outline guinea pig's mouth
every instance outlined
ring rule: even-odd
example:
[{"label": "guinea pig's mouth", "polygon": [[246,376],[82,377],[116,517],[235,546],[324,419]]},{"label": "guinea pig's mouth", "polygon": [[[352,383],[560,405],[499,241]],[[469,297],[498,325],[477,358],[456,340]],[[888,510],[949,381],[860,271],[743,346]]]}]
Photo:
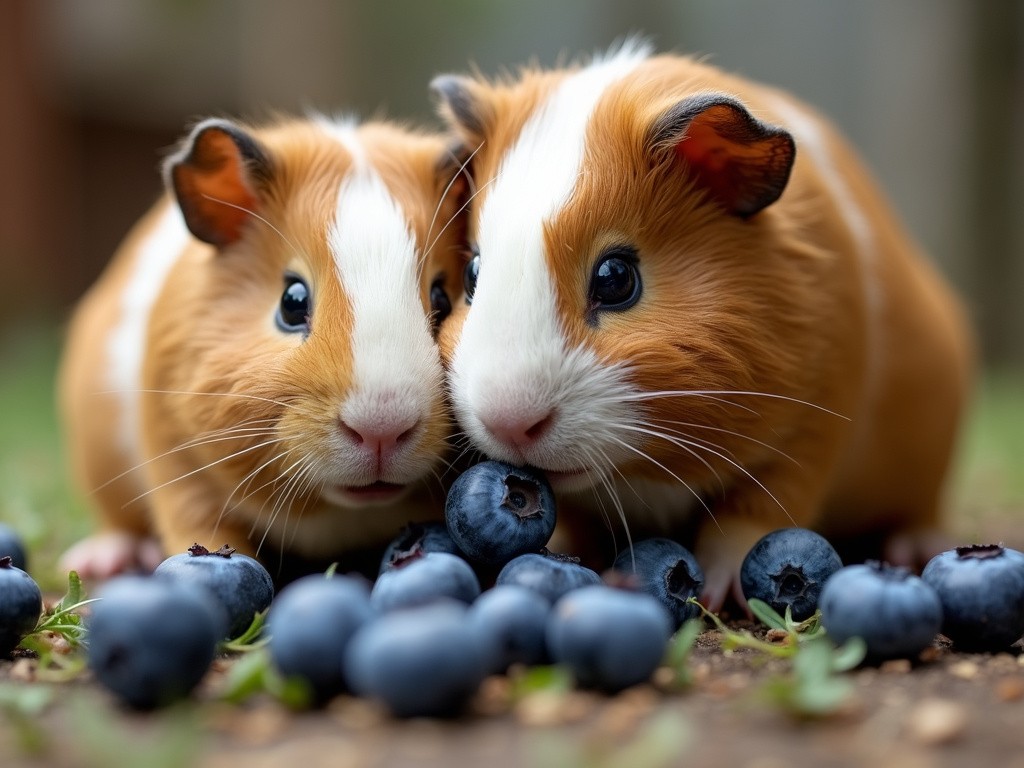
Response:
[{"label": "guinea pig's mouth", "polygon": [[365,485],[355,486],[338,484],[325,487],[322,494],[328,501],[343,506],[357,506],[369,504],[380,504],[392,502],[399,498],[407,489],[406,485],[390,483],[383,481],[378,481]]},{"label": "guinea pig's mouth", "polygon": [[586,467],[561,471],[545,470],[545,474],[553,489],[558,492],[574,492],[588,489],[593,486],[597,478],[596,474]]}]

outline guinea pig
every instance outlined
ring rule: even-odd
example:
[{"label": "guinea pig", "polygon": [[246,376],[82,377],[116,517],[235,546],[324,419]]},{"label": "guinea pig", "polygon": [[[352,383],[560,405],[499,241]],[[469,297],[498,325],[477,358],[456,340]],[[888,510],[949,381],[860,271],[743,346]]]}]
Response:
[{"label": "guinea pig", "polygon": [[807,525],[836,538],[875,537],[892,562],[917,561],[939,545],[942,488],[970,383],[974,348],[962,308],[907,234],[864,166],[828,121],[791,96],[684,56],[659,55],[634,41],[581,65],[551,70],[531,68],[501,80],[445,74],[432,82],[443,114],[473,154],[470,169],[477,190],[469,217],[465,291],[439,335],[456,419],[473,447],[494,458],[541,467],[573,512],[561,533],[581,552],[612,539],[601,524],[630,536],[696,527],[692,545],[706,575],[704,601],[717,610],[730,594],[745,606],[737,578],[743,558],[757,538],[779,527]]},{"label": "guinea pig", "polygon": [[464,182],[450,159],[450,139],[385,123],[309,118],[282,118],[258,127],[215,118],[198,123],[163,167],[168,193],[141,219],[72,316],[59,378],[60,403],[74,478],[95,504],[100,529],[65,553],[62,565],[98,579],[132,568],[151,568],[169,553],[183,551],[194,542],[231,546],[245,554],[324,558],[384,543],[410,520],[441,515],[444,494],[436,485],[445,461],[451,424],[435,333],[463,279],[458,267],[447,274],[426,274],[424,258],[446,252],[460,259],[462,234],[456,214]]}]

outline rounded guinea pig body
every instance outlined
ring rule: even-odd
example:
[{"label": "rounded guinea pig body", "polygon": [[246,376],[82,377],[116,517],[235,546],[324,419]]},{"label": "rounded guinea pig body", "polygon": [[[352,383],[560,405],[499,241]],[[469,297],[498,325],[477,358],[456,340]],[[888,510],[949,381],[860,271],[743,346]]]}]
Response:
[{"label": "rounded guinea pig body", "polygon": [[705,601],[719,608],[731,588],[738,598],[738,567],[752,543],[773,528],[810,525],[838,536],[886,535],[893,557],[921,556],[938,524],[941,490],[970,378],[970,341],[959,305],[901,228],[863,167],[824,120],[789,96],[680,56],[651,57],[645,47],[629,44],[582,67],[552,71],[526,70],[518,79],[493,82],[450,75],[435,80],[443,111],[473,153],[471,171],[478,189],[467,228],[474,256],[466,268],[466,293],[441,331],[456,419],[475,447],[494,458],[541,467],[570,508],[569,546],[611,554],[625,527],[635,538],[646,532],[679,534],[696,522],[696,554],[707,576]]},{"label": "rounded guinea pig body", "polygon": [[81,488],[92,493],[102,530],[69,550],[63,564],[100,578],[186,549],[192,542],[226,544],[270,562],[290,555],[318,560],[386,542],[408,520],[440,515],[444,495],[436,479],[448,446],[450,419],[443,395],[442,367],[434,337],[447,287],[443,279],[424,273],[423,253],[453,251],[461,230],[450,221],[456,210],[444,139],[377,122],[363,125],[313,118],[252,128],[221,120],[200,122],[164,167],[170,192],[142,219],[76,312],[69,330],[59,387],[73,470]]}]

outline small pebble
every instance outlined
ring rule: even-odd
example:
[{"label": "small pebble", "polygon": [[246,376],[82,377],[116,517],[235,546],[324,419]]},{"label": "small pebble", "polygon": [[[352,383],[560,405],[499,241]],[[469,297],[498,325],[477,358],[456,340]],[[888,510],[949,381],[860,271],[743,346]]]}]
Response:
[{"label": "small pebble", "polygon": [[966,709],[960,704],[945,699],[934,698],[923,700],[915,706],[908,716],[906,723],[909,734],[919,744],[929,746],[951,743],[964,735],[968,725],[968,715]]},{"label": "small pebble", "polygon": [[1016,676],[1002,678],[996,683],[995,690],[997,698],[1001,701],[1006,702],[1020,701],[1024,696],[1024,679]]},{"label": "small pebble", "polygon": [[514,709],[514,715],[522,725],[544,727],[579,722],[588,716],[593,710],[596,702],[593,697],[574,692],[567,693],[541,690],[526,696],[517,703]]},{"label": "small pebble", "polygon": [[887,674],[906,674],[910,672],[912,668],[910,659],[891,659],[884,662],[880,665],[880,671]]},{"label": "small pebble", "polygon": [[977,663],[967,660],[962,660],[951,665],[949,671],[954,676],[966,680],[974,679],[979,673],[979,667]]}]

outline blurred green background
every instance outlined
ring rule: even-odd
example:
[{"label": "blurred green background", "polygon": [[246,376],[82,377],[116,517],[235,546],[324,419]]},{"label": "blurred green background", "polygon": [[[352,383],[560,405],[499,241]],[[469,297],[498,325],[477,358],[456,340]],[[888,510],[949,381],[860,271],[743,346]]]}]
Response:
[{"label": "blurred green background", "polygon": [[545,65],[604,48],[625,34],[644,33],[662,50],[702,54],[724,68],[789,89],[832,117],[857,145],[909,226],[964,297],[978,331],[985,368],[950,494],[953,527],[961,536],[1024,545],[1024,218],[1024,5],[1014,0],[532,0],[0,0],[0,474],[0,519],[16,526],[30,542],[40,578],[49,579],[56,554],[89,529],[82,499],[68,490],[51,387],[67,310],[98,273],[125,231],[159,194],[158,161],[191,121],[210,114],[265,117],[271,110],[345,112],[437,124],[426,85],[434,74],[476,66],[490,74],[533,60]]}]

